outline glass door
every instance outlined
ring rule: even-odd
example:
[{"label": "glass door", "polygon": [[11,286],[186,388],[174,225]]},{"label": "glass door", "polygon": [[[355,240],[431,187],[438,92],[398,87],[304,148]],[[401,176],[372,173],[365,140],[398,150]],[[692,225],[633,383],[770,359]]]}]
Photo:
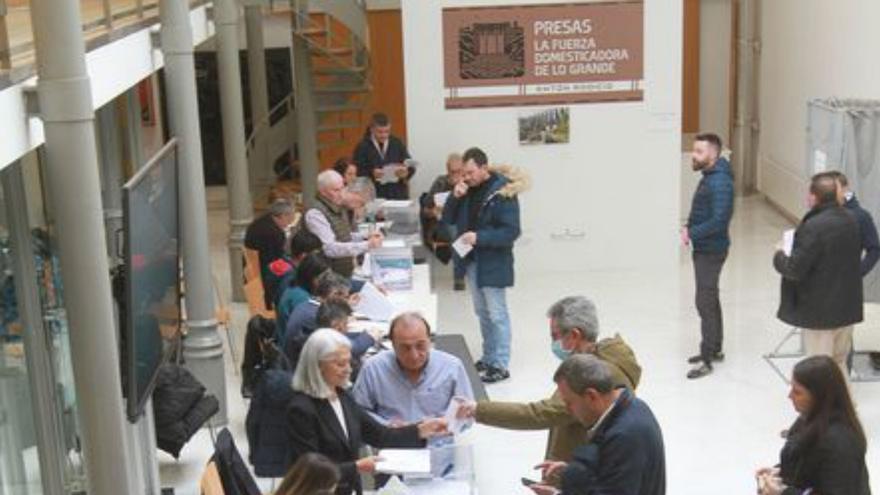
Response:
[{"label": "glass door", "polygon": [[25,341],[26,333],[30,330],[22,317],[22,309],[16,290],[17,279],[26,275],[18,273],[15,256],[18,248],[14,242],[7,219],[8,210],[5,191],[0,190],[0,262],[0,495],[27,495],[43,493],[34,418],[34,412],[27,361],[31,350]]}]

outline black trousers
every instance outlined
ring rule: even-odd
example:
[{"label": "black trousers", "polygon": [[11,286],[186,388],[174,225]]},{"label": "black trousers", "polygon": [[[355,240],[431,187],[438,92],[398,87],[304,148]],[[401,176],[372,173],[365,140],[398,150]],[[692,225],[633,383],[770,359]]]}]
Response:
[{"label": "black trousers", "polygon": [[727,250],[716,253],[694,252],[692,256],[693,260],[696,284],[695,305],[701,320],[701,338],[700,353],[705,362],[710,362],[713,355],[721,351],[723,342],[723,320],[719,294],[719,280],[721,271],[728,254]]}]

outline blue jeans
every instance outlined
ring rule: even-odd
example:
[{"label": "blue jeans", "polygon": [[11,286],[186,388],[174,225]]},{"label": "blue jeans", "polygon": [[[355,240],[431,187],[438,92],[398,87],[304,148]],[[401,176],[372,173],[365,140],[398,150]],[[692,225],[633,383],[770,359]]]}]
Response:
[{"label": "blue jeans", "polygon": [[478,318],[483,339],[482,360],[485,364],[506,370],[509,369],[511,336],[511,325],[506,300],[506,288],[488,287],[479,287],[477,283],[477,271],[476,262],[471,261],[467,266],[466,270],[468,289],[471,294],[475,313]]}]

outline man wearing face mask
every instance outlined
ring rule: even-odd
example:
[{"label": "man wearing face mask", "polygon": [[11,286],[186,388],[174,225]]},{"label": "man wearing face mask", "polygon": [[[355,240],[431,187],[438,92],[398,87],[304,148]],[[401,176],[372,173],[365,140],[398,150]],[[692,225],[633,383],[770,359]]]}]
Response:
[{"label": "man wearing face mask", "polygon": [[[599,324],[595,304],[584,296],[571,296],[562,299],[552,305],[547,312],[550,323],[551,350],[561,361],[574,354],[591,354],[607,364],[615,387],[625,387],[634,391],[640,381],[641,369],[632,350],[619,336],[598,340]],[[574,449],[588,441],[587,434],[589,427],[570,414],[559,394],[555,392],[550,398],[530,403],[520,403],[489,401],[468,404],[460,408],[458,416],[465,418],[473,418],[479,423],[513,430],[549,430],[547,449],[545,459],[566,462],[572,459]]]},{"label": "man wearing face mask", "polygon": [[693,145],[692,161],[693,169],[701,173],[702,177],[694,194],[687,224],[680,232],[683,246],[691,245],[696,287],[695,304],[701,320],[701,335],[700,352],[688,359],[688,363],[698,365],[686,374],[690,380],[709,375],[713,369],[712,362],[722,361],[723,321],[719,293],[719,278],[730,247],[729,226],[733,212],[734,196],[733,178],[729,162],[721,156],[722,142],[716,134],[698,134]]}]

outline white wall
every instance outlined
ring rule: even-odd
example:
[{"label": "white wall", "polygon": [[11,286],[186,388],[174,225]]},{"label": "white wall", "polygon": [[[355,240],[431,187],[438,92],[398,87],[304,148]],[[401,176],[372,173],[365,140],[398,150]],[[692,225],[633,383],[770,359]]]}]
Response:
[{"label": "white wall", "polygon": [[[441,7],[491,5],[488,1],[470,0],[402,1],[407,119],[410,152],[424,164],[414,178],[414,191],[424,191],[436,175],[442,173],[445,156],[451,151],[462,151],[470,146],[482,146],[492,162],[512,164],[526,168],[533,178],[533,189],[520,197],[524,234],[517,245],[517,273],[572,270],[626,268],[673,270],[678,260],[677,249],[681,155],[681,77],[682,17],[680,1],[673,6],[666,0],[645,1],[645,102],[578,105],[571,106],[571,144],[523,147],[518,145],[516,108],[444,110],[441,17]],[[551,237],[567,229],[587,233],[582,241],[558,241]],[[527,3],[522,0],[506,0],[504,4]]]},{"label": "white wall", "polygon": [[761,114],[761,129],[759,154],[758,189],[792,215],[803,214],[805,185],[804,167],[806,140],[806,107],[808,99],[832,97],[880,98],[880,65],[877,61],[877,48],[880,44],[880,3],[875,0],[850,0],[843,2],[832,2],[825,0],[774,0],[762,2],[762,40],[760,96]]},{"label": "white wall", "polygon": [[700,7],[700,106],[699,119],[701,131],[717,133],[728,146],[730,137],[729,121],[730,115],[731,37],[732,33],[731,18],[731,0],[701,0]]}]

